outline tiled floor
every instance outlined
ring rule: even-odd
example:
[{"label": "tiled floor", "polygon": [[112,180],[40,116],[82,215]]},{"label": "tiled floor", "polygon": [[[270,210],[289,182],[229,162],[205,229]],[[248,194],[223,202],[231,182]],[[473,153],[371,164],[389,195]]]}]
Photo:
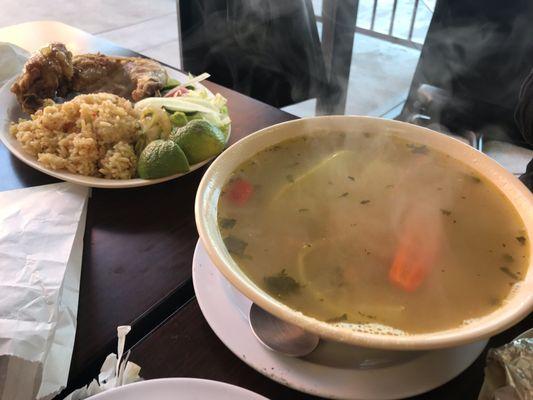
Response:
[{"label": "tiled floor", "polygon": [[[77,27],[176,67],[181,66],[177,27],[176,0],[95,0],[77,1],[55,0],[0,0],[0,27],[33,20],[58,20]],[[355,41],[346,112],[350,114],[381,115],[404,100],[419,56],[419,51],[366,36],[357,33]],[[406,37],[414,0],[400,0],[395,21],[394,36]],[[436,0],[427,0],[419,3],[413,39],[422,42],[431,17],[431,2]],[[381,32],[387,33],[393,0],[378,0],[375,29]],[[358,19],[358,26],[369,27],[373,0],[360,0]],[[314,115],[314,101],[307,102],[290,107],[289,110],[299,115]],[[321,14],[321,0],[313,0],[316,14]]]},{"label": "tiled floor", "polygon": [[[356,33],[354,43],[345,114],[360,115],[382,116],[399,104],[405,102],[412,77],[414,73],[419,57],[419,51]],[[301,116],[311,116],[315,114],[315,100],[310,100],[284,108],[285,111]]]},{"label": "tiled floor", "polygon": [[181,64],[180,59],[180,50],[178,41],[177,20],[177,15],[174,9],[173,12],[162,16],[152,18],[144,21],[120,28],[100,33],[99,36],[103,37],[124,47],[129,48],[178,68]]},{"label": "tiled floor", "polygon": [[[374,2],[376,2],[376,12],[374,30],[380,33],[388,34],[392,15],[394,0],[359,0],[357,19],[357,26],[366,29],[370,29],[371,25],[371,19]],[[399,0],[397,4],[393,27],[392,35],[399,38],[407,39],[415,4],[415,0]],[[435,6],[436,0],[423,0],[418,2],[412,38],[414,42],[423,43],[432,15]],[[312,0],[316,15],[321,15],[322,0]]]},{"label": "tiled floor", "polygon": [[[352,114],[378,116],[382,116],[403,103],[406,99],[408,91],[420,54],[419,50],[381,40],[358,33],[356,33],[354,43],[345,114]],[[422,44],[429,26],[436,0],[425,0],[418,3],[412,38],[413,41]],[[393,30],[393,36],[407,40],[415,2],[414,0],[400,0],[397,7]],[[374,30],[381,33],[387,34],[389,30],[394,0],[378,0],[377,4]],[[357,26],[368,29],[370,28],[374,0],[360,0],[358,9]],[[291,106],[284,109],[299,116],[311,116],[315,114],[315,100],[310,100]],[[321,15],[322,0],[312,0],[316,15]],[[399,106],[398,114],[401,110]]]},{"label": "tiled floor", "polygon": [[122,46],[130,48],[174,66],[178,67],[180,63],[177,27],[176,0],[73,0],[0,0],[0,27],[35,20],[57,20],[89,32],[98,36],[104,37]]}]

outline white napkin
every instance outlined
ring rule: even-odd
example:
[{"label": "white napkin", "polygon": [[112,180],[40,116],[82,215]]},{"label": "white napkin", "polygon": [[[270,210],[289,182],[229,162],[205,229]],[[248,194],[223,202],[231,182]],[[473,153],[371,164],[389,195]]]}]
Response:
[{"label": "white napkin", "polygon": [[125,342],[127,334],[131,331],[131,326],[117,326],[117,333],[118,338],[117,345],[117,354],[112,353],[107,356],[102,366],[97,379],[93,379],[90,384],[75,391],[65,399],[68,400],[82,400],[108,390],[122,386],[142,380],[140,376],[140,366],[128,360],[130,352],[124,353]]},{"label": "white napkin", "polygon": [[0,42],[0,87],[7,80],[12,77],[16,75],[21,73],[24,65],[30,54],[25,50],[17,46],[7,43]]},{"label": "white napkin", "polygon": [[59,391],[67,382],[75,336],[82,254],[88,189],[68,183],[60,183],[5,192],[0,193],[0,399],[29,399],[40,398]]}]

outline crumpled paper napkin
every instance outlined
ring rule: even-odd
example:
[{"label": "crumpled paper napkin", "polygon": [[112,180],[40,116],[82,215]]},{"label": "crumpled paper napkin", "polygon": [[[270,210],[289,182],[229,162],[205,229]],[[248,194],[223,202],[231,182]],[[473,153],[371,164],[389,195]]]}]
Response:
[{"label": "crumpled paper napkin", "polygon": [[525,335],[522,335],[511,342],[498,348],[489,350],[487,357],[487,364],[485,370],[485,379],[478,400],[533,400],[533,329]]},{"label": "crumpled paper napkin", "polygon": [[0,399],[14,399],[21,400],[41,398],[57,392],[66,385],[74,343],[76,324],[88,188],[66,183],[60,183],[0,193]]}]

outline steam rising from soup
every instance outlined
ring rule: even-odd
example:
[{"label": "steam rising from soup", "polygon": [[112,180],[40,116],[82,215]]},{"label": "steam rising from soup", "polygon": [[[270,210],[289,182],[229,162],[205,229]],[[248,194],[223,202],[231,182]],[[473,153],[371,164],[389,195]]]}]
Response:
[{"label": "steam rising from soup", "polygon": [[218,206],[219,227],[227,249],[239,266],[255,284],[290,307],[312,317],[334,324],[349,324],[363,330],[398,334],[425,333],[453,328],[494,311],[504,302],[512,290],[525,276],[529,258],[526,233],[519,215],[497,188],[465,165],[433,149],[386,134],[350,134],[321,132],[282,142],[256,154],[237,168],[222,190]]}]

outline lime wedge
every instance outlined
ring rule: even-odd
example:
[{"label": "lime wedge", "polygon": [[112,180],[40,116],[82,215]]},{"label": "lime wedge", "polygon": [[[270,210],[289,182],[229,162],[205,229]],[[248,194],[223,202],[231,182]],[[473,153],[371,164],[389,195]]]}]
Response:
[{"label": "lime wedge", "polygon": [[185,155],[178,145],[169,140],[154,140],[147,145],[140,155],[137,168],[139,176],[144,179],[153,179],[167,176],[182,172],[187,172],[189,169],[189,164]]},{"label": "lime wedge", "polygon": [[198,119],[190,121],[184,126],[174,130],[169,137],[182,149],[191,165],[198,163],[219,154],[224,148],[226,140],[226,136],[220,129],[206,121]]}]

